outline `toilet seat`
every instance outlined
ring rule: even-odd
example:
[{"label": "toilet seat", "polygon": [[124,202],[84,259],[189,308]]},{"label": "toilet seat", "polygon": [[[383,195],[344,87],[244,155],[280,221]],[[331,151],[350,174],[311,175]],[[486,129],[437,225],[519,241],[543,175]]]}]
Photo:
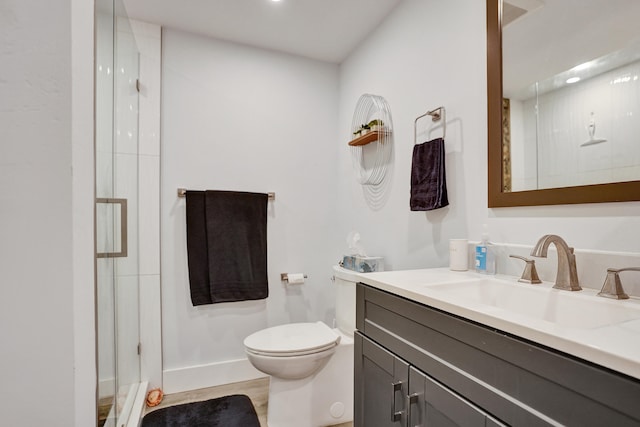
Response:
[{"label": "toilet seat", "polygon": [[288,357],[299,356],[322,352],[334,348],[339,344],[341,336],[334,331],[322,322],[316,322],[314,323],[296,323],[277,326],[265,329],[254,333],[245,338],[244,343],[247,351],[251,353],[265,356],[280,357]]}]

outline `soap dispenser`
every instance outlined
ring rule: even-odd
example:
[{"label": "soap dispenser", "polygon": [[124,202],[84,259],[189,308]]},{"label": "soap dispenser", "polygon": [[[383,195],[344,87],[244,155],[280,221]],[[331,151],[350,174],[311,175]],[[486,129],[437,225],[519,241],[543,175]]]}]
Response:
[{"label": "soap dispenser", "polygon": [[483,224],[483,230],[481,242],[475,247],[475,268],[476,272],[484,274],[496,274],[495,263],[495,256],[494,249],[489,241],[488,226]]}]

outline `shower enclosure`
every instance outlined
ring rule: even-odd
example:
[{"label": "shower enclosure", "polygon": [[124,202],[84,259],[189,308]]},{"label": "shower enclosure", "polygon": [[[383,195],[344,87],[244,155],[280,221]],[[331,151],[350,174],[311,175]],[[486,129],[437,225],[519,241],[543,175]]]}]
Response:
[{"label": "shower enclosure", "polygon": [[98,426],[113,427],[126,425],[140,382],[139,282],[138,239],[138,94],[139,52],[121,0],[96,0],[95,101],[96,114],[95,171],[96,208],[95,216],[96,256],[96,303],[98,374]]}]

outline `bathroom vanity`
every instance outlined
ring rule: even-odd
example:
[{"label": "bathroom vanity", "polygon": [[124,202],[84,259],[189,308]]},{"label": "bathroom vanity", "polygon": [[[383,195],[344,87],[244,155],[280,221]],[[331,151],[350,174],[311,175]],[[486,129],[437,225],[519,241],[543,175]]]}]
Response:
[{"label": "bathroom vanity", "polygon": [[[386,272],[363,275],[357,289],[357,304],[355,346],[355,402],[354,425],[358,427],[399,426],[502,426],[568,425],[585,426],[636,426],[640,424],[640,339],[640,307],[637,300],[614,307],[619,302],[596,298],[595,291],[587,290],[577,293],[550,289],[550,283],[537,288],[517,283],[515,278],[487,279],[471,272],[455,273],[441,268],[400,272]],[[585,319],[598,318],[591,323],[572,323],[558,311],[568,311],[571,318],[575,317],[566,302],[582,311]],[[545,306],[539,314],[534,310],[536,303]]]}]

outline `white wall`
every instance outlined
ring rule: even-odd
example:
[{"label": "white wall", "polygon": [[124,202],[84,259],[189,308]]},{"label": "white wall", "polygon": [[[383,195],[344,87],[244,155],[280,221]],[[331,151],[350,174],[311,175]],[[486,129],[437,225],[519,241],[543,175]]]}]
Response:
[{"label": "white wall", "polygon": [[[243,338],[268,326],[297,321],[333,320],[333,291],[330,280],[332,266],[337,260],[329,250],[342,244],[331,236],[340,219],[335,209],[335,194],[339,185],[335,175],[338,72],[338,66],[165,29],[163,33],[162,165],[161,204],[162,309],[164,386],[166,391],[225,382],[222,377],[195,375],[202,383],[177,385],[176,375],[166,373],[244,359]],[[267,300],[229,303],[192,307],[189,295],[185,225],[185,199],[176,197],[177,188],[276,192],[276,200],[268,204],[268,270],[270,295]],[[281,272],[302,272],[308,275],[305,285],[286,287],[280,280]]]},{"label": "white wall", "polygon": [[[640,203],[595,204],[589,205],[487,209],[486,47],[484,2],[473,0],[455,0],[447,2],[426,2],[418,0],[405,0],[392,15],[341,67],[340,114],[340,139],[347,138],[352,111],[359,94],[367,91],[387,97],[393,113],[395,129],[394,185],[387,205],[379,212],[371,212],[366,206],[352,175],[348,151],[343,141],[338,141],[340,161],[339,181],[345,190],[340,193],[340,234],[357,227],[369,252],[387,257],[387,264],[395,269],[442,266],[447,263],[447,238],[466,237],[479,240],[483,224],[488,223],[492,241],[533,245],[543,234],[556,233],[564,237],[570,245],[584,249],[640,252]],[[440,105],[447,107],[447,177],[451,205],[447,208],[429,214],[409,212],[408,201],[413,119],[422,113]]]},{"label": "white wall", "polygon": [[[73,367],[74,383],[74,426],[92,425],[96,418],[96,361],[95,286],[94,209],[95,205],[94,184],[94,22],[94,2],[87,2],[83,0],[71,0],[71,108],[72,181],[72,206],[73,250],[71,254],[73,262],[73,273],[74,357]],[[57,425],[58,421],[49,418],[47,422],[51,425]],[[48,322],[49,314],[44,312],[43,322]],[[48,365],[48,359],[45,352],[43,362]],[[29,257],[26,261],[31,264],[33,258]],[[34,7],[29,7],[31,14]],[[43,413],[49,408],[45,407]]]},{"label": "white wall", "polygon": [[[336,141],[339,157],[341,191],[339,197],[340,234],[345,235],[351,229],[359,230],[367,254],[386,257],[385,267],[392,269],[444,266],[448,258],[448,239],[472,236],[468,213],[476,199],[472,193],[481,191],[485,195],[486,177],[486,133],[484,4],[478,1],[428,2],[410,0],[401,3],[394,12],[341,67],[340,108],[340,139]],[[366,207],[360,186],[355,182],[346,143],[356,100],[361,93],[373,93],[385,97],[390,105],[394,123],[394,152],[393,175],[387,205],[375,212]],[[447,118],[446,157],[447,183],[450,206],[433,212],[410,212],[409,207],[409,187],[411,158],[414,141],[413,128],[415,118],[439,106],[445,106]],[[432,124],[428,118],[418,121],[419,142],[442,135],[438,128],[427,135],[425,131]]]},{"label": "white wall", "polygon": [[[242,339],[251,331],[292,320],[331,320],[333,307],[328,268],[346,251],[345,237],[351,229],[359,231],[368,254],[384,256],[389,270],[443,266],[448,262],[448,238],[479,239],[484,222],[489,225],[492,241],[533,245],[542,234],[558,233],[576,248],[636,252],[640,251],[640,203],[487,209],[486,41],[484,3],[474,0],[439,2],[404,0],[384,23],[340,66],[338,89],[334,66],[167,30],[163,48],[162,248],[164,370],[174,379],[198,372],[198,365],[208,365],[211,375],[201,381],[211,384],[223,379],[213,365],[243,358]],[[184,225],[184,200],[176,198],[176,187],[274,191],[278,194],[269,218],[269,270],[271,296],[265,301],[192,308],[189,300]],[[348,146],[352,115],[359,96],[364,93],[382,95],[389,102],[394,120],[394,157],[385,205],[377,211],[369,208],[353,174]],[[427,213],[409,211],[409,184],[414,118],[442,104],[447,109],[447,177],[450,207]],[[279,272],[302,271],[311,276],[304,286],[287,291],[278,280]],[[422,138],[439,136],[439,130],[428,132],[429,121],[419,123]],[[310,123],[322,124],[315,131]]]},{"label": "white wall", "polygon": [[[87,426],[95,422],[95,348],[93,320],[93,130],[92,118],[93,68],[92,62],[93,6],[90,2],[72,1],[46,5],[41,2],[8,0],[0,6],[0,126],[2,130],[0,149],[0,267],[2,274],[0,290],[0,361],[0,396],[3,425]],[[48,390],[46,399],[34,399],[39,390]]]}]

